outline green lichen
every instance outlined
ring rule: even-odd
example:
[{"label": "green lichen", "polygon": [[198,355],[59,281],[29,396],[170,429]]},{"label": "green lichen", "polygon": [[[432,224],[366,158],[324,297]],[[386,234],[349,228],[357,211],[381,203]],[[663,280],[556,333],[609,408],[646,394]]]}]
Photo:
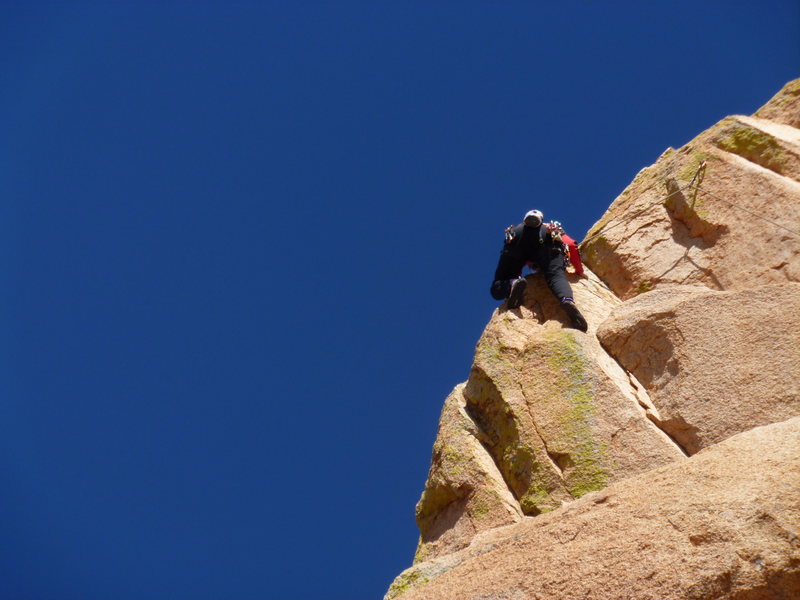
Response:
[{"label": "green lichen", "polygon": [[388,600],[398,597],[408,591],[411,587],[423,584],[429,580],[418,571],[403,572],[396,578],[390,587],[385,597]]},{"label": "green lichen", "polygon": [[696,217],[700,220],[707,222],[709,221],[710,215],[709,208],[705,201],[699,198],[694,198],[693,203],[688,208],[689,214],[689,218]]},{"label": "green lichen", "polygon": [[[525,428],[513,407],[509,407],[496,384],[496,373],[488,374],[480,368],[475,368],[471,376],[469,399],[472,412],[480,429],[486,434],[487,446],[491,451],[500,470],[516,498],[525,496],[532,485],[552,490],[559,486],[558,476],[547,472],[544,464],[546,457],[539,453],[527,443]],[[525,513],[536,515],[542,511],[534,507]]]},{"label": "green lichen", "polygon": [[691,237],[702,237],[706,243],[715,243],[720,236],[729,230],[724,224],[714,222],[710,217],[710,211],[702,198],[698,197],[696,189],[688,190],[688,197],[674,179],[666,179],[667,188],[670,192],[669,196],[664,200],[663,204],[672,214],[675,220],[681,222],[688,228],[688,232]]},{"label": "green lichen", "polygon": [[476,495],[470,508],[470,515],[477,520],[485,519],[489,515],[491,507],[490,499],[482,495]]},{"label": "green lichen", "polygon": [[444,445],[441,451],[442,461],[441,461],[443,473],[451,481],[459,478],[464,472],[464,463],[468,460],[460,450],[451,445]]},{"label": "green lichen", "polygon": [[[523,354],[530,362],[523,366],[505,355],[502,364],[493,365],[482,359],[476,361],[467,390],[468,410],[487,439],[487,444],[524,514],[534,516],[558,508],[564,500],[582,495],[589,491],[604,488],[609,480],[610,461],[607,446],[596,431],[596,414],[591,381],[591,365],[579,344],[568,330],[548,329],[537,334]],[[534,385],[537,403],[545,403],[546,437],[542,445],[536,431],[529,430],[528,418],[538,419],[525,405],[528,400],[508,400],[500,391],[519,387],[518,375],[508,386],[501,384],[498,375],[506,370],[506,365],[511,365],[516,373],[522,367],[540,375]]]},{"label": "green lichen", "polygon": [[613,253],[614,248],[609,242],[606,237],[602,235],[598,235],[597,237],[593,238],[586,242],[581,247],[581,252],[585,262],[593,269],[603,263],[605,257]]},{"label": "green lichen", "polygon": [[424,543],[421,536],[420,536],[413,560],[413,564],[415,565],[426,560],[429,550],[428,545]]},{"label": "green lichen", "polygon": [[523,514],[535,516],[559,507],[563,500],[605,487],[609,479],[608,470],[607,446],[595,432],[595,409],[590,378],[590,364],[578,343],[568,331],[558,329],[542,332],[530,350],[530,368],[542,373],[535,384],[537,402],[548,403],[547,412],[552,415],[552,428],[543,447],[532,447],[528,441],[529,435],[516,410],[510,411],[497,386],[497,368],[490,375],[478,369],[473,372],[470,387],[470,402],[476,404],[475,414],[481,428],[487,435],[501,471],[519,501]]},{"label": "green lichen", "polygon": [[500,358],[500,352],[497,344],[492,342],[487,339],[482,339],[478,345],[477,352],[486,358],[490,359],[499,360]]},{"label": "green lichen", "polygon": [[[619,213],[616,209],[619,205],[615,199],[615,201],[606,212],[587,232],[585,239],[588,239],[598,234],[616,218]],[[629,199],[629,196],[625,196],[625,200]],[[620,200],[620,204],[625,203]],[[620,198],[622,198],[621,194]]]},{"label": "green lichen", "polygon": [[708,220],[709,216],[708,208],[705,202],[701,199],[693,197],[690,205],[684,196],[670,195],[663,201],[662,205],[675,215],[675,218],[688,224],[693,220]]},{"label": "green lichen", "polygon": [[579,344],[571,334],[563,330],[553,330],[545,336],[551,344],[545,357],[554,385],[561,390],[560,397],[563,404],[560,414],[560,424],[561,438],[557,444],[568,456],[571,466],[564,474],[566,486],[571,495],[576,498],[586,493],[606,487],[610,478],[607,467],[609,463],[607,443],[595,433],[594,424],[596,409],[591,385],[588,374],[590,365]]},{"label": "green lichen", "polygon": [[427,529],[427,523],[429,518],[434,516],[445,506],[458,499],[462,494],[447,482],[442,482],[440,478],[429,477],[429,480],[416,507],[415,513],[417,525],[424,536]]},{"label": "green lichen", "polygon": [[534,516],[548,512],[558,507],[561,504],[552,497],[550,491],[543,486],[539,482],[534,482],[529,488],[527,493],[519,499],[520,506],[524,514]]},{"label": "green lichen", "polygon": [[[506,446],[503,453],[503,461],[510,466],[515,474],[524,474],[530,471],[535,462],[535,454],[533,450],[528,444],[521,443]],[[520,431],[521,427],[520,423],[516,418],[512,417],[513,423],[513,430],[516,432]]]},{"label": "green lichen", "polygon": [[644,280],[640,282],[635,291],[636,296],[637,295],[648,292],[653,289],[653,285],[651,281],[648,280]]},{"label": "green lichen", "polygon": [[676,151],[673,147],[669,147],[664,150],[664,152],[658,157],[657,162],[666,160],[673,156]]},{"label": "green lichen", "polygon": [[789,82],[768,102],[757,111],[753,116],[764,118],[770,118],[774,110],[782,108],[789,104],[795,102],[800,94],[800,78]]},{"label": "green lichen", "polygon": [[687,161],[686,161],[678,172],[677,179],[687,183],[691,181],[696,175],[701,164],[706,161],[717,158],[704,151],[697,151],[692,153]]},{"label": "green lichen", "polygon": [[789,155],[784,151],[774,137],[753,128],[738,125],[726,135],[716,140],[716,145],[723,150],[736,154],[753,162],[778,173],[782,173],[790,159]]}]

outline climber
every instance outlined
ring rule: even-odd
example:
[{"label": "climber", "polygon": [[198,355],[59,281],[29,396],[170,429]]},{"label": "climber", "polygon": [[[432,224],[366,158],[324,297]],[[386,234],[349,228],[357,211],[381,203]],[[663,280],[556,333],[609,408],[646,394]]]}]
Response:
[{"label": "climber", "polygon": [[[498,300],[508,298],[507,307],[511,309],[518,308],[522,303],[527,283],[521,272],[526,265],[537,267],[543,273],[546,282],[551,291],[558,300],[575,328],[585,332],[588,327],[587,322],[576,306],[572,294],[572,290],[565,274],[568,253],[571,249],[565,243],[563,230],[558,222],[544,223],[542,211],[532,210],[526,213],[523,223],[507,228],[505,234],[505,244],[502,250],[491,288],[491,295]],[[584,273],[578,257],[573,263],[578,274]],[[573,251],[577,256],[577,246]]]}]

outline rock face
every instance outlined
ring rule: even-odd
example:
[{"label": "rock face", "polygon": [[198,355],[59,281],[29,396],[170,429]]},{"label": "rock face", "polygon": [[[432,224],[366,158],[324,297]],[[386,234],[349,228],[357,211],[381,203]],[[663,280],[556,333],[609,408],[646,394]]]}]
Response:
[{"label": "rock face", "polygon": [[[607,212],[589,232],[581,247],[585,262],[621,298],[626,299],[664,284],[700,284],[718,290],[742,289],[764,284],[800,281],[800,202],[800,131],[794,127],[800,119],[800,79],[789,84],[753,117],[736,116],[726,118],[678,150],[667,149],[653,166],[644,169],[613,203]],[[706,167],[698,172],[703,161]]]},{"label": "rock face", "polygon": [[476,533],[522,520],[523,514],[518,502],[505,485],[501,474],[484,445],[485,437],[465,410],[466,399],[464,395],[465,384],[458,385],[444,403],[426,489],[417,507],[417,522],[422,534],[415,561],[462,549]]},{"label": "rock face", "polygon": [[800,417],[786,422],[758,428],[736,436],[685,460],[616,484],[551,513],[481,535],[465,550],[412,567],[399,576],[385,598],[401,597],[405,600],[563,599],[608,600],[617,599],[654,600],[675,599],[788,600],[800,597],[800,430]]},{"label": "rock face", "polygon": [[530,276],[525,304],[515,311],[497,310],[479,341],[468,382],[457,387],[444,404],[426,488],[417,507],[417,521],[421,534],[416,560],[428,559],[465,547],[478,532],[552,510],[591,491],[601,489],[613,482],[685,457],[679,447],[647,418],[647,410],[654,410],[641,386],[609,357],[592,334],[598,322],[603,322],[618,301],[591,274],[586,278],[573,280],[573,290],[590,324],[589,335],[566,327],[567,318],[539,275]]},{"label": "rock face", "polygon": [[618,307],[598,331],[600,341],[626,370],[634,374],[647,390],[658,414],[653,420],[690,454],[742,431],[800,414],[800,283],[787,283],[741,291],[722,292],[684,286],[667,287],[640,296]]},{"label": "rock face", "polygon": [[426,487],[416,509],[421,538],[413,566],[398,577],[385,598],[469,600],[546,598],[755,600],[800,598],[800,198],[800,82],[790,83],[752,117],[728,117],[679,150],[668,149],[655,165],[641,171],[581,243],[587,276],[571,276],[575,299],[590,324],[587,334],[573,329],[540,275],[529,275],[525,301],[518,310],[497,309],[478,342],[468,382],[458,385],[444,403]]},{"label": "rock face", "polygon": [[800,128],[800,112],[797,108],[800,97],[800,80],[795,80],[790,82],[764,106],[756,112],[754,116],[798,128]]}]

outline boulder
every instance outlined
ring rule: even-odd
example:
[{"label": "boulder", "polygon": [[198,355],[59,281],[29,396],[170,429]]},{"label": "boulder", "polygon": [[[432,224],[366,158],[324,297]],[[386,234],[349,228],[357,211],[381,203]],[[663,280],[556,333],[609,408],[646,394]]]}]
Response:
[{"label": "boulder", "polygon": [[750,290],[723,292],[688,286],[672,286],[646,293],[616,307],[598,330],[598,338],[611,355],[645,387],[655,408],[650,417],[690,454],[751,427],[784,420],[800,414],[800,283],[783,283]]},{"label": "boulder", "polygon": [[790,83],[753,117],[738,116],[728,117],[678,150],[667,149],[653,166],[643,169],[588,233],[581,245],[584,261],[619,297],[626,299],[664,284],[700,284],[716,290],[742,289],[772,283],[800,280],[800,130],[795,115],[800,114],[800,79]]},{"label": "boulder", "polygon": [[455,551],[466,546],[476,533],[522,520],[523,514],[519,504],[508,489],[492,458],[483,445],[483,434],[465,411],[464,384],[459,384],[445,401],[442,412],[425,489],[416,509],[416,520],[421,533],[415,562]]},{"label": "boulder", "polygon": [[421,536],[416,559],[437,557],[465,546],[478,532],[528,516],[543,513],[621,479],[685,457],[676,444],[646,417],[653,408],[643,388],[608,356],[592,333],[619,302],[590,272],[585,278],[571,275],[575,298],[591,325],[588,334],[567,327],[569,320],[539,275],[529,275],[525,302],[519,309],[506,310],[504,304],[496,311],[478,343],[469,380],[455,390],[445,402],[426,486],[416,510]]},{"label": "boulder", "polygon": [[576,600],[791,600],[800,596],[800,417],[781,423],[755,428],[702,451],[692,457],[615,484],[550,513],[477,535],[467,549],[418,564],[398,575],[384,599],[423,600],[543,600],[557,598]]}]

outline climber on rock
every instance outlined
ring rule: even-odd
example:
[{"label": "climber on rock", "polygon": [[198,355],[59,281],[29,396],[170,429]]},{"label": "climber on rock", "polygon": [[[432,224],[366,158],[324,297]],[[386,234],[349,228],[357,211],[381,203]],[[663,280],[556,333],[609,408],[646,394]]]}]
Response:
[{"label": "climber on rock", "polygon": [[512,309],[517,308],[522,304],[527,284],[526,279],[522,275],[523,268],[526,264],[538,268],[543,274],[547,284],[576,329],[587,332],[587,322],[576,306],[572,294],[572,289],[566,277],[565,270],[569,255],[578,274],[582,274],[583,270],[577,250],[571,238],[567,238],[572,244],[565,243],[563,230],[558,222],[544,223],[542,211],[532,210],[525,214],[524,222],[507,228],[505,234],[505,244],[502,250],[491,288],[491,294],[497,301],[508,297],[507,308]]}]

